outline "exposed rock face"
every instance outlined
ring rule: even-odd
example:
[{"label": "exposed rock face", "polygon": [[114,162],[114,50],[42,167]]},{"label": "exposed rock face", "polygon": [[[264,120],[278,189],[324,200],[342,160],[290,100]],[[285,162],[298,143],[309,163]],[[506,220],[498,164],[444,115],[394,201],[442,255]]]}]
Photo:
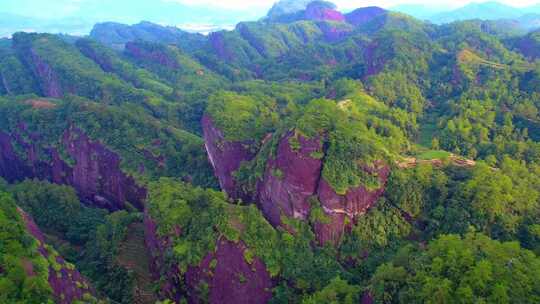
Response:
[{"label": "exposed rock face", "polygon": [[[146,214],[145,218],[146,236],[146,244],[152,254],[152,273],[157,282],[161,277],[160,297],[164,299],[172,299],[178,303],[183,295],[180,290],[181,282],[185,282],[185,295],[190,303],[204,303],[206,299],[211,304],[234,304],[267,303],[272,295],[271,291],[274,284],[263,262],[258,258],[254,258],[250,265],[244,258],[245,245],[241,242],[236,243],[224,240],[218,240],[216,251],[208,254],[197,267],[189,267],[183,278],[179,273],[177,265],[167,264],[166,253],[171,245],[171,239],[158,236],[155,222]],[[181,235],[181,229],[177,228],[177,233]]]},{"label": "exposed rock face", "polygon": [[265,47],[260,40],[255,38],[253,34],[245,24],[241,23],[237,26],[238,33],[239,32],[243,39],[244,39],[262,56],[268,56],[267,51]]},{"label": "exposed rock face", "polygon": [[355,26],[359,26],[367,23],[379,16],[383,15],[387,13],[387,11],[379,7],[372,6],[372,7],[359,8],[345,15],[346,21],[351,24]]},{"label": "exposed rock face", "polygon": [[237,243],[227,241],[222,239],[218,241],[216,252],[208,254],[203,260],[199,267],[191,267],[186,274],[186,282],[189,298],[194,303],[203,303],[196,291],[200,290],[201,284],[208,284],[208,297],[209,303],[222,304],[237,304],[260,303],[267,303],[270,299],[272,295],[273,282],[262,261],[258,258],[254,258],[251,264],[247,263],[244,257],[245,245],[241,241]]},{"label": "exposed rock face", "polygon": [[204,115],[202,121],[203,130],[205,141],[205,145],[210,162],[219,181],[221,187],[232,199],[236,200],[241,199],[246,202],[251,201],[252,197],[241,189],[235,180],[233,174],[240,166],[242,162],[251,160],[255,157],[255,153],[250,150],[251,143],[247,142],[231,142],[226,140],[222,132],[214,124],[211,117]]},{"label": "exposed rock face", "polygon": [[90,46],[90,42],[89,41],[84,39],[81,39],[76,42],[76,45],[83,55],[84,55],[92,60],[100,66],[103,71],[108,72],[114,72],[114,68],[110,58],[97,54],[94,48]]},{"label": "exposed rock face", "polygon": [[[113,210],[126,209],[126,201],[142,210],[144,200],[146,196],[146,190],[136,184],[133,178],[126,175],[120,168],[120,157],[99,142],[90,140],[82,131],[73,127],[65,131],[61,140],[64,150],[73,161],[72,165],[66,163],[60,156],[59,151],[55,148],[45,148],[48,160],[44,160],[37,155],[38,148],[36,143],[25,140],[22,135],[26,133],[24,125],[20,125],[20,132],[13,134],[0,133],[0,174],[7,180],[12,182],[28,178],[46,179],[54,183],[70,185],[74,187],[82,199],[97,206]],[[14,145],[18,146],[27,157],[24,159],[14,151]],[[32,134],[28,138],[36,140],[40,135]]]},{"label": "exposed rock face", "polygon": [[159,48],[155,48],[149,49],[139,43],[135,42],[128,42],[125,46],[125,53],[132,57],[137,58],[135,59],[145,60],[165,66],[171,69],[177,69],[180,67],[178,63],[175,59],[170,57],[166,52]]},{"label": "exposed rock face", "polygon": [[[291,131],[285,134],[279,141],[275,156],[268,159],[264,176],[257,186],[256,193],[244,194],[256,201],[260,209],[271,224],[275,226],[282,225],[281,216],[303,220],[309,220],[313,203],[318,201],[328,221],[317,223],[313,227],[320,244],[330,243],[338,244],[347,227],[374,205],[382,195],[389,173],[389,168],[383,164],[377,164],[372,168],[363,169],[377,174],[381,188],[370,190],[363,186],[350,189],[345,195],[338,195],[322,176],[324,164],[324,147],[320,138],[306,138]],[[205,139],[209,156],[222,185],[222,189],[233,196],[239,194],[241,187],[232,177],[233,172],[238,169],[241,162],[253,159],[253,154],[242,152],[242,145],[224,142],[220,131],[207,119],[206,123],[211,131],[205,131]],[[215,142],[221,142],[221,150],[217,149]],[[295,141],[297,142],[293,147],[290,143]]]},{"label": "exposed rock face", "polygon": [[46,97],[61,98],[64,94],[60,82],[56,73],[49,64],[45,61],[32,49],[30,49],[30,59],[32,63],[31,65],[34,73],[37,77],[42,92]]},{"label": "exposed rock face", "polygon": [[[330,243],[337,244],[340,240],[348,223],[353,223],[356,218],[362,215],[377,202],[384,191],[384,187],[371,191],[362,186],[350,189],[345,195],[338,195],[322,176],[322,172],[324,164],[322,157],[315,158],[316,154],[324,151],[320,139],[307,139],[298,135],[299,149],[295,152],[289,143],[294,133],[289,133],[280,140],[275,159],[269,159],[264,179],[259,185],[257,196],[261,209],[269,221],[276,226],[281,224],[281,215],[302,220],[308,220],[312,206],[311,198],[319,201],[329,223],[316,223],[314,229],[318,240],[320,244]],[[382,166],[375,168],[366,168],[365,170],[376,171],[382,186],[386,183],[389,173],[388,167]]]},{"label": "exposed rock face", "polygon": [[9,182],[13,182],[18,180],[22,180],[26,177],[32,176],[32,171],[30,167],[25,164],[14,151],[12,143],[12,139],[7,133],[0,132],[0,175],[4,178]]},{"label": "exposed rock face", "polygon": [[344,22],[346,17],[343,14],[336,10],[334,5],[330,3],[322,1],[312,1],[307,7],[304,14],[305,19],[309,20],[320,21],[329,21]]},{"label": "exposed rock face", "polygon": [[172,299],[178,304],[181,298],[181,293],[179,289],[181,283],[181,277],[177,265],[172,265],[168,263],[165,254],[171,245],[171,239],[158,236],[157,224],[149,215],[147,211],[145,211],[144,221],[145,229],[145,240],[146,246],[151,255],[150,270],[153,280],[160,283],[158,295],[160,299]]},{"label": "exposed rock face", "polygon": [[[384,194],[384,186],[378,189],[370,190],[363,186],[349,189],[345,195],[338,195],[325,179],[321,179],[318,189],[318,197],[326,216],[330,219],[330,223],[325,224],[319,223],[315,225],[315,231],[319,241],[322,244],[329,242],[335,243],[338,242],[345,231],[347,223],[351,223],[360,216],[366,213],[377,201]],[[387,181],[390,171],[387,166],[382,165],[376,168],[367,168],[364,170],[374,171],[378,174],[380,185],[385,185]]]},{"label": "exposed rock face", "polygon": [[[51,266],[49,266],[49,275],[48,280],[53,292],[56,303],[63,304],[70,304],[77,300],[82,300],[85,293],[86,294],[94,295],[96,293],[91,288],[89,283],[76,269],[70,268],[62,257],[59,256],[55,257],[56,261],[60,266],[60,269],[55,269]],[[51,253],[45,246],[45,239],[43,234],[30,216],[23,211],[19,209],[19,211],[25,223],[27,231],[39,242],[38,251],[44,258],[49,259]]]},{"label": "exposed rock face", "polygon": [[316,194],[322,167],[322,160],[313,158],[312,154],[322,150],[320,139],[307,139],[302,136],[298,136],[298,141],[300,144],[300,149],[294,151],[289,142],[294,137],[294,133],[290,132],[280,140],[275,158],[268,161],[267,167],[263,182],[259,184],[258,195],[259,206],[271,224],[277,227],[281,222],[280,218],[283,215],[304,220],[308,219],[310,210],[311,209],[309,199]]},{"label": "exposed rock face", "polygon": [[73,186],[79,193],[82,197],[111,209],[125,209],[125,203],[128,202],[142,210],[143,206],[143,201],[146,196],[146,190],[136,184],[133,178],[126,175],[120,168],[120,164],[121,160],[119,156],[98,142],[92,141],[81,131],[77,129],[71,129],[64,133],[63,142],[70,156],[75,160],[75,164],[72,168],[72,175],[68,177],[68,184]]},{"label": "exposed rock face", "polygon": [[223,32],[214,32],[209,35],[209,42],[212,48],[216,53],[219,58],[223,60],[233,60],[234,58],[233,52],[227,47],[227,43],[224,36]]},{"label": "exposed rock face", "polygon": [[384,57],[377,54],[377,52],[379,45],[377,41],[376,41],[367,46],[364,52],[364,60],[366,63],[366,72],[365,77],[378,74],[381,70],[382,71],[386,63]]}]

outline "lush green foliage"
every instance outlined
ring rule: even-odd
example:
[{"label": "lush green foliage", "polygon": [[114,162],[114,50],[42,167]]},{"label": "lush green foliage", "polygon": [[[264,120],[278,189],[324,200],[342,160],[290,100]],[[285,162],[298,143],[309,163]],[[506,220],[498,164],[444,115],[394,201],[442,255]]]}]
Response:
[{"label": "lush green foliage", "polygon": [[[50,100],[54,107],[45,109],[33,107],[27,96],[14,99],[0,100],[0,129],[9,133],[21,133],[19,122],[24,121],[28,129],[22,135],[26,137],[31,133],[35,132],[42,136],[35,142],[40,150],[37,154],[48,160],[46,148],[51,146],[57,147],[63,157],[69,162],[69,156],[65,151],[62,135],[72,126],[79,128],[93,140],[98,140],[122,157],[121,167],[130,174],[144,180],[162,175],[169,176],[189,177],[197,184],[208,186],[213,186],[215,182],[203,148],[203,141],[198,137],[185,131],[177,129],[135,110],[131,111],[118,107],[105,107],[95,103],[75,98],[64,100]],[[28,157],[27,153],[21,151],[22,159]],[[145,165],[144,175],[140,171],[141,165]],[[161,159],[163,159],[163,165],[159,165]]]},{"label": "lush green foliage", "polygon": [[[158,223],[158,233],[162,236],[173,236],[176,229],[181,229],[181,235],[173,238],[173,245],[169,254],[173,255],[181,271],[186,271],[188,266],[198,265],[207,254],[215,250],[218,239],[223,238],[235,242],[242,241],[249,247],[244,258],[248,261],[256,257],[262,260],[273,277],[290,282],[290,285],[283,285],[276,289],[276,299],[289,300],[297,299],[303,295],[320,290],[328,284],[335,276],[345,272],[336,259],[336,251],[330,248],[312,248],[315,237],[308,224],[291,220],[288,224],[297,232],[295,236],[281,229],[274,229],[265,219],[255,206],[242,206],[229,204],[221,193],[194,187],[169,179],[162,179],[157,183],[153,183],[150,189],[149,208],[150,214]],[[344,288],[341,281],[335,281],[328,289],[338,289],[345,293],[350,293],[351,288]],[[328,295],[322,294],[312,296],[316,299]]]},{"label": "lush green foliage", "polygon": [[0,196],[0,290],[0,301],[4,303],[32,303],[36,304],[43,303],[53,303],[52,294],[52,290],[48,283],[49,269],[49,261],[38,252],[38,241],[31,236],[27,231],[22,218],[17,209],[14,201],[9,194],[2,192]]},{"label": "lush green foliage", "polygon": [[226,139],[232,141],[242,141],[253,140],[258,141],[271,130],[272,127],[278,123],[278,115],[276,112],[276,105],[274,101],[267,98],[257,100],[255,97],[241,95],[231,92],[220,92],[210,99],[207,111],[217,127],[222,131]]},{"label": "lush green foliage", "polygon": [[485,235],[473,233],[469,233],[462,237],[455,235],[444,235],[431,242],[425,250],[421,250],[407,259],[396,260],[379,267],[371,280],[371,289],[377,302],[386,303],[535,303],[540,300],[540,288],[537,279],[540,274],[540,259],[531,252],[520,248],[519,244],[514,242],[502,243],[490,239]]},{"label": "lush green foliage", "polygon": [[47,182],[33,181],[27,181],[4,188],[12,193],[18,206],[22,208],[32,216],[41,229],[46,235],[47,241],[57,248],[62,256],[76,265],[78,270],[91,279],[94,288],[109,298],[119,303],[133,303],[133,277],[126,268],[119,265],[117,259],[120,243],[124,241],[127,232],[127,228],[131,223],[142,221],[141,215],[134,213],[130,214],[125,211],[116,212],[109,215],[107,211],[85,207],[79,201],[73,188],[51,184]]},{"label": "lush green foliage", "polygon": [[[249,139],[259,141],[270,131],[277,130],[271,140],[267,142],[253,161],[244,165],[237,173],[237,179],[246,184],[248,188],[253,188],[256,180],[262,178],[266,161],[270,157],[274,157],[277,142],[286,129],[295,129],[294,137],[290,138],[289,143],[293,149],[299,149],[298,136],[321,139],[322,150],[313,156],[324,160],[323,176],[338,194],[344,194],[351,188],[363,185],[371,189],[380,187],[377,174],[364,169],[375,167],[381,162],[392,163],[396,155],[407,150],[409,142],[403,128],[412,128],[406,112],[390,108],[366,94],[360,83],[349,79],[339,79],[331,89],[339,100],[315,99],[304,105],[286,106],[276,110],[274,104],[260,105],[247,97],[229,93],[229,102],[222,102],[222,96],[217,96],[210,103],[208,112],[210,116],[216,120],[216,124],[226,134],[234,134],[244,140]],[[279,124],[274,117],[281,117]]]},{"label": "lush green foliage", "polygon": [[[15,144],[16,153],[25,161],[34,155],[43,162],[50,162],[49,147],[57,148],[65,162],[73,164],[61,137],[72,125],[120,155],[122,169],[150,188],[148,211],[157,224],[159,235],[171,238],[172,246],[164,253],[170,265],[178,265],[182,273],[215,250],[219,239],[246,244],[245,261],[262,260],[276,283],[272,303],[358,303],[368,292],[379,303],[531,303],[539,302],[540,211],[540,73],[538,31],[518,37],[496,22],[467,21],[437,26],[395,13],[384,13],[356,27],[348,23],[303,20],[300,14],[281,19],[241,23],[232,31],[217,32],[205,37],[183,33],[181,40],[168,28],[167,41],[157,41],[153,34],[142,29],[133,29],[141,40],[131,42],[124,51],[114,50],[89,39],[69,39],[47,34],[16,34],[11,41],[0,40],[0,103],[0,131],[19,135],[23,141],[35,143],[32,156],[19,144]],[[360,184],[370,189],[385,187],[385,195],[364,214],[346,222],[347,230],[337,247],[318,247],[313,230],[314,223],[330,223],[317,197],[310,198],[311,212],[306,222],[283,218],[287,230],[270,226],[255,205],[231,204],[222,193],[204,188],[217,188],[201,139],[201,118],[206,112],[228,141],[238,141],[258,152],[253,161],[243,163],[234,176],[246,192],[255,192],[282,137],[292,133],[289,143],[295,152],[300,148],[300,136],[321,139],[321,148],[308,156],[323,160],[322,176],[339,195]],[[140,222],[140,215],[122,211],[108,215],[103,211],[81,206],[72,189],[33,180],[14,185],[0,184],[2,191],[12,192],[17,204],[32,215],[51,243],[93,281],[96,288],[117,303],[132,303],[133,275],[118,264],[117,255],[130,225]],[[24,230],[12,199],[2,194],[0,198],[0,302],[46,303],[52,295],[44,279],[48,263],[36,254],[36,243]],[[382,185],[373,169],[383,164],[393,169],[386,185]],[[26,260],[34,265],[35,277],[24,276]],[[61,99],[47,99],[47,86],[57,90]],[[272,174],[281,179],[285,172],[275,169]]]}]

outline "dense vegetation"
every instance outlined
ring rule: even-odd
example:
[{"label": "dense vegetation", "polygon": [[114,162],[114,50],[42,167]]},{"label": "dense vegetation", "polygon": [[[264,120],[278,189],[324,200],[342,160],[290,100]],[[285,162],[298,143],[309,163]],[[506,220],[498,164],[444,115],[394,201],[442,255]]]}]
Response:
[{"label": "dense vegetation", "polygon": [[[107,107],[87,100],[74,97],[61,100],[50,99],[43,100],[33,96],[21,96],[16,98],[0,98],[0,130],[10,133],[19,133],[27,139],[34,132],[41,135],[36,141],[38,149],[38,153],[46,162],[50,157],[46,152],[49,147],[56,147],[66,162],[70,163],[69,155],[65,152],[66,148],[63,139],[63,134],[71,127],[75,127],[81,130],[93,140],[98,140],[115,152],[122,156],[121,168],[144,181],[145,180],[163,175],[168,176],[190,177],[195,183],[213,187],[214,181],[203,149],[203,141],[197,136],[183,130],[172,127],[143,113],[134,110],[130,111],[124,108],[112,106]],[[50,106],[44,108],[36,107],[32,101],[38,99]],[[26,160],[28,156],[22,149],[21,157]],[[26,128],[22,130],[19,122],[24,122]],[[145,168],[144,173],[139,172],[141,164]]]},{"label": "dense vegetation", "polygon": [[60,255],[75,264],[78,270],[88,277],[96,288],[106,296],[117,303],[133,303],[133,274],[127,269],[118,263],[119,246],[125,239],[128,227],[131,223],[143,221],[140,214],[121,211],[110,214],[105,210],[86,207],[80,203],[73,188],[51,184],[47,182],[27,180],[11,186],[5,186],[4,190],[12,194],[14,200],[10,202],[14,207],[14,202],[34,218],[46,237],[46,241],[58,249]]},{"label": "dense vegetation", "polygon": [[[496,21],[466,21],[440,25],[429,24],[401,14],[384,12],[352,22],[349,14],[342,22],[330,3],[320,3],[336,20],[311,19],[304,10],[255,22],[242,22],[233,30],[213,33],[206,37],[147,24],[130,26],[108,25],[92,33],[92,38],[70,38],[56,35],[16,33],[11,40],[0,40],[0,140],[7,134],[18,159],[37,172],[52,163],[50,148],[55,148],[68,166],[75,165],[64,139],[67,130],[77,129],[121,157],[121,170],[149,191],[144,210],[157,226],[158,237],[171,242],[162,253],[166,266],[183,276],[217,250],[220,241],[225,240],[245,249],[242,259],[251,265],[256,258],[264,264],[272,280],[272,303],[356,303],[371,298],[377,303],[539,303],[540,299],[540,74],[538,31],[520,36]],[[39,255],[37,242],[26,229],[17,207],[31,215],[46,237],[46,243],[88,278],[100,297],[112,303],[134,303],[139,274],[122,262],[123,247],[135,224],[143,227],[143,210],[110,211],[94,208],[91,200],[81,203],[74,187],[21,179],[10,185],[0,182],[0,303],[52,303],[54,296],[47,280],[50,261]],[[257,155],[232,174],[242,188],[255,193],[281,140],[287,135],[293,152],[300,151],[300,137],[320,140],[320,148],[308,157],[322,160],[321,176],[339,196],[356,187],[386,190],[371,209],[346,223],[345,235],[334,244],[318,245],[315,226],[329,222],[315,197],[306,221],[283,217],[281,226],[275,228],[266,219],[256,202],[232,202],[219,189],[205,151],[201,121],[206,114],[228,141],[240,143]],[[385,185],[378,179],[377,166],[387,166],[391,172]],[[183,298],[188,293],[188,280],[180,279],[174,286]],[[204,301],[208,295],[208,282],[200,282],[198,289]],[[159,288],[169,279],[163,268],[154,287]],[[10,175],[7,165],[0,163],[0,173]],[[12,161],[0,149],[0,161]],[[272,173],[279,178],[285,173],[276,171]],[[26,271],[31,263],[34,276]]]},{"label": "dense vegetation", "polygon": [[[16,208],[15,202],[9,194],[2,192],[0,195],[0,210],[1,232],[0,237],[2,246],[0,247],[1,259],[0,265],[2,270],[0,273],[0,301],[7,303],[53,303],[52,290],[48,284],[49,264],[46,258],[39,254],[37,241],[27,232],[21,216]],[[26,268],[29,264],[32,269],[34,275],[29,277]]]}]

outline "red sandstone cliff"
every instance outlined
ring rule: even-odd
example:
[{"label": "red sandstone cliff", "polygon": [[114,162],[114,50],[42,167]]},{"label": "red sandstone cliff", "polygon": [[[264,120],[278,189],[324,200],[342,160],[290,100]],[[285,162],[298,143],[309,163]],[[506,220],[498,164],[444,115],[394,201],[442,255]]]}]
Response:
[{"label": "red sandstone cliff", "polygon": [[378,189],[371,190],[362,185],[348,190],[344,195],[337,194],[334,190],[322,176],[322,172],[324,168],[324,149],[321,139],[315,138],[308,139],[298,134],[297,140],[299,147],[291,147],[291,138],[296,136],[293,131],[286,133],[279,141],[275,155],[267,160],[264,176],[259,182],[254,193],[240,193],[244,187],[234,180],[233,173],[239,168],[241,163],[252,159],[256,156],[240,143],[227,142],[220,131],[213,124],[211,118],[206,116],[203,121],[207,151],[223,190],[233,197],[251,198],[252,202],[256,202],[263,213],[270,223],[275,226],[281,225],[281,216],[299,219],[307,221],[310,216],[313,200],[318,200],[327,220],[322,223],[315,223],[313,228],[320,244],[330,243],[338,244],[348,225],[352,225],[357,218],[366,213],[369,208],[373,207],[384,192],[384,188],[389,174],[389,167],[379,164],[365,170],[376,173],[382,186]]},{"label": "red sandstone cliff", "polygon": [[[146,196],[146,190],[142,187],[138,186],[133,178],[125,174],[120,168],[120,157],[99,142],[93,141],[82,131],[73,127],[65,131],[61,139],[61,143],[64,150],[73,161],[73,164],[68,164],[61,158],[58,150],[52,147],[46,149],[46,159],[37,155],[38,148],[32,139],[40,136],[37,134],[26,134],[25,126],[21,124],[17,133],[11,134],[0,132],[0,176],[11,182],[18,181],[28,178],[45,179],[58,184],[65,184],[74,187],[82,199],[94,205],[112,210],[118,210],[127,208],[127,202],[142,210],[144,200]],[[16,154],[15,146],[20,147],[21,152]]]},{"label": "red sandstone cliff", "polygon": [[[182,296],[186,296],[189,303],[203,303],[207,300],[210,304],[237,304],[266,303],[271,299],[274,283],[263,262],[256,256],[249,264],[245,259],[244,253],[247,248],[244,243],[240,241],[236,243],[222,239],[217,240],[216,250],[207,254],[198,266],[188,268],[186,274],[180,274],[178,267],[167,262],[167,252],[171,252],[171,238],[158,236],[157,231],[157,225],[146,212],[145,216],[146,238],[146,244],[152,254],[152,275],[155,280],[161,282],[159,298],[172,300],[179,302]],[[177,227],[176,234],[181,235],[181,227]]]},{"label": "red sandstone cliff", "polygon": [[46,259],[54,258],[59,267],[55,269],[53,266],[49,266],[49,274],[48,279],[50,287],[51,286],[56,303],[61,304],[70,304],[78,300],[83,300],[86,294],[94,296],[95,292],[91,287],[87,279],[82,276],[77,270],[67,264],[65,260],[60,256],[50,257],[53,254],[49,248],[48,249],[45,243],[45,238],[43,234],[30,216],[20,209],[19,212],[20,213],[26,226],[28,233],[34,237],[38,243],[38,251]]}]

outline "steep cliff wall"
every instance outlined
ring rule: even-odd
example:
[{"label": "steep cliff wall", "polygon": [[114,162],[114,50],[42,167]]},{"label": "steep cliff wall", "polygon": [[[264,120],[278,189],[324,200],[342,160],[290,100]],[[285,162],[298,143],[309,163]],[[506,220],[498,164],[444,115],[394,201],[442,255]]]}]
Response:
[{"label": "steep cliff wall", "polygon": [[346,228],[350,227],[357,217],[365,214],[369,208],[373,207],[384,192],[384,185],[386,184],[390,171],[388,167],[383,164],[375,168],[366,168],[365,170],[375,171],[379,177],[380,188],[371,190],[362,185],[348,190],[346,194],[342,195],[338,194],[329,184],[326,180],[322,179],[320,181],[317,194],[322,208],[327,218],[326,222],[320,222],[316,223],[314,229],[320,243],[323,244],[328,242],[337,243],[345,232]]},{"label": "steep cliff wall", "polygon": [[57,74],[47,62],[32,49],[30,49],[30,58],[28,59],[30,62],[34,73],[37,79],[40,86],[42,92],[44,96],[48,97],[57,98],[61,98],[64,94]]},{"label": "steep cliff wall", "polygon": [[346,20],[343,14],[335,9],[335,6],[329,4],[329,3],[321,1],[314,1],[308,5],[304,13],[304,17],[308,20],[323,21],[331,21],[342,22]]},{"label": "steep cliff wall", "polygon": [[181,297],[181,292],[180,288],[182,279],[177,265],[171,262],[166,256],[166,252],[170,250],[171,246],[171,238],[159,237],[157,230],[157,223],[152,219],[148,213],[148,210],[145,210],[144,220],[145,232],[145,240],[146,246],[151,255],[150,270],[152,277],[155,282],[159,282],[159,288],[158,295],[160,299],[170,299],[179,302]]},{"label": "steep cliff wall", "polygon": [[221,187],[232,199],[236,200],[241,199],[246,202],[252,201],[252,196],[244,191],[236,182],[233,174],[240,166],[242,162],[252,160],[256,154],[251,150],[249,142],[231,142],[226,140],[222,131],[215,126],[210,116],[205,115],[202,120],[203,131],[205,140],[205,145],[208,156]]},{"label": "steep cliff wall", "polygon": [[[245,259],[246,246],[241,241],[237,243],[221,239],[218,242],[216,251],[207,255],[198,267],[191,267],[187,272],[185,277],[188,294],[189,299],[194,303],[204,303],[208,300],[209,303],[237,304],[260,303],[267,303],[270,299],[272,295],[273,282],[262,261],[258,258],[254,258],[252,262],[248,263]],[[207,300],[201,295],[201,289],[204,289],[208,286]]]},{"label": "steep cliff wall", "polygon": [[263,181],[259,184],[257,194],[259,205],[261,209],[271,224],[275,226],[281,224],[281,215],[307,220],[311,211],[309,199],[316,194],[319,182],[321,176],[322,162],[321,158],[314,158],[313,154],[322,150],[322,145],[319,139],[308,139],[301,136],[298,139],[300,146],[297,150],[293,149],[290,144],[291,139],[295,136],[294,132],[288,132],[279,142],[275,158],[269,158]]},{"label": "steep cliff wall", "polygon": [[38,250],[41,255],[49,261],[49,275],[48,280],[53,292],[56,303],[63,304],[70,304],[78,300],[87,299],[94,296],[95,292],[91,287],[87,279],[82,276],[71,264],[69,264],[50,247],[45,244],[45,238],[43,234],[30,216],[23,211],[19,209],[21,215],[26,226],[28,233],[34,237],[38,242]]},{"label": "steep cliff wall", "polygon": [[61,139],[61,147],[71,160],[69,164],[62,158],[58,149],[54,147],[45,148],[45,155],[39,155],[38,151],[42,151],[33,140],[38,138],[39,134],[26,134],[25,127],[21,124],[17,133],[9,134],[0,131],[0,175],[11,182],[29,178],[47,179],[54,183],[70,185],[75,188],[82,199],[97,206],[114,210],[125,209],[127,202],[142,210],[146,193],[145,189],[137,185],[133,178],[125,174],[120,168],[120,157],[99,142],[93,141],[79,129],[73,127],[65,131]]},{"label": "steep cliff wall", "polygon": [[[215,252],[208,253],[202,260],[198,266],[190,266],[184,274],[180,274],[178,266],[171,262],[169,255],[172,251],[172,238],[159,236],[157,230],[157,224],[146,212],[145,216],[146,238],[146,244],[152,254],[152,264],[151,269],[154,280],[161,282],[160,289],[160,299],[171,299],[177,302],[185,295],[189,303],[234,304],[266,303],[271,299],[274,283],[263,262],[255,257],[249,264],[245,258],[245,252],[247,248],[242,241],[233,242],[222,239],[217,240]],[[178,226],[175,230],[176,237],[181,236],[182,229]]]},{"label": "steep cliff wall", "polygon": [[[360,216],[366,213],[369,208],[373,207],[384,192],[384,188],[389,174],[389,168],[382,163],[363,169],[378,177],[378,182],[380,186],[376,189],[369,189],[363,185],[352,188],[342,195],[337,193],[324,178],[322,174],[325,164],[324,160],[326,151],[321,138],[307,138],[290,130],[279,139],[275,153],[266,159],[266,168],[262,177],[258,182],[254,193],[242,194],[256,202],[265,216],[272,225],[281,226],[283,216],[312,222],[315,233],[320,244],[330,243],[337,244],[348,227]],[[243,161],[248,161],[254,158],[254,154],[248,153],[240,143],[231,143],[226,141],[219,130],[212,124],[207,116],[203,123],[207,125],[209,131],[205,132],[205,140],[207,144],[207,150],[223,190],[234,198],[247,188],[234,179],[233,175]]]}]

